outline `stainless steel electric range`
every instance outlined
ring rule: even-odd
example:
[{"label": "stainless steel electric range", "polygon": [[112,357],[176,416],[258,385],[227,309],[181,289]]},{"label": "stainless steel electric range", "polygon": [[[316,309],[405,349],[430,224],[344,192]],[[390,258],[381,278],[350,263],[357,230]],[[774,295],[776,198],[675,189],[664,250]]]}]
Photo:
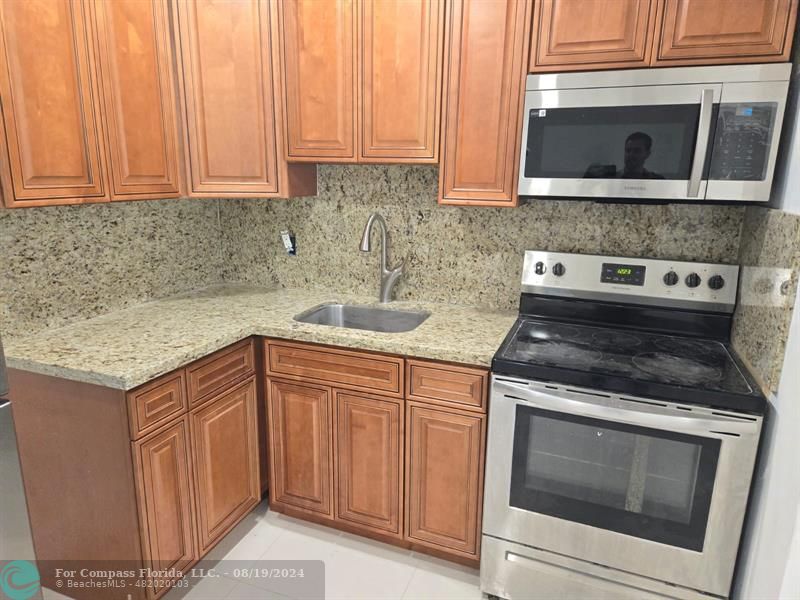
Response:
[{"label": "stainless steel electric range", "polygon": [[480,587],[484,592],[513,600],[564,598],[618,599],[727,597],[730,592],[766,401],[730,346],[729,337],[738,281],[738,266],[528,251],[525,256],[519,318],[493,359],[486,468]]}]

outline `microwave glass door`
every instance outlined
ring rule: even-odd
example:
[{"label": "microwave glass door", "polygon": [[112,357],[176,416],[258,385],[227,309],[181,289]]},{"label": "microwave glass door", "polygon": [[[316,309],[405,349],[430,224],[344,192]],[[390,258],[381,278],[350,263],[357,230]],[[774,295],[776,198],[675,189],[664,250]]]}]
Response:
[{"label": "microwave glass door", "polygon": [[699,199],[705,197],[707,158],[714,131],[722,88],[719,84],[526,91],[519,190],[520,195],[536,196],[656,198],[671,199]]},{"label": "microwave glass door", "polygon": [[512,507],[559,518],[695,551],[702,552],[721,444],[720,440],[546,410],[519,404],[516,407],[509,502]]},{"label": "microwave glass door", "polygon": [[527,155],[524,167],[525,178],[549,178],[644,179],[689,181],[700,113],[700,104],[675,104],[652,106],[607,106],[545,109],[533,108],[528,111]]}]

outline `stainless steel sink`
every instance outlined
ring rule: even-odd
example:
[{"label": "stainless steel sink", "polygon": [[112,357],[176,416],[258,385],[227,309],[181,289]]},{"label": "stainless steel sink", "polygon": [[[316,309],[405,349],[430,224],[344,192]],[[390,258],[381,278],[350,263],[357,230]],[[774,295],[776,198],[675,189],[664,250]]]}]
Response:
[{"label": "stainless steel sink", "polygon": [[389,333],[407,332],[416,328],[431,315],[427,312],[383,309],[370,306],[366,306],[332,303],[326,303],[310,309],[295,316],[294,320],[299,322]]}]

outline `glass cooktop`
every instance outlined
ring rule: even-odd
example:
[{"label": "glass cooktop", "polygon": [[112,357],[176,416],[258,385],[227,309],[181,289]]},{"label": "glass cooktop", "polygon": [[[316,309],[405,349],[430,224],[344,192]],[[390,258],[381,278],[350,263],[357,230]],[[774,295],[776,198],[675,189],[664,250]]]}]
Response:
[{"label": "glass cooktop", "polygon": [[[616,329],[521,318],[494,359],[595,375],[591,383],[603,382],[603,377],[734,394],[750,394],[753,390],[724,343],[718,341],[651,333],[638,330]],[[561,383],[581,383],[566,380]]]}]

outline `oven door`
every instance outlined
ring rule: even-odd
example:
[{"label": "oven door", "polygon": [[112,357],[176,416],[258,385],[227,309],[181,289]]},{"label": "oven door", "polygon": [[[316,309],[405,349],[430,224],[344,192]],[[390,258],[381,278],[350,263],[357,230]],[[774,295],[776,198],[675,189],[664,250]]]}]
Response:
[{"label": "oven door", "polygon": [[483,523],[483,534],[722,596],[729,592],[748,495],[761,424],[761,418],[656,401],[611,396],[494,375],[492,386]]},{"label": "oven door", "polygon": [[715,107],[720,101],[722,84],[658,85],[628,87],[526,91],[518,191],[521,196],[541,196],[673,199],[705,199],[707,183],[704,171],[715,118]]}]

